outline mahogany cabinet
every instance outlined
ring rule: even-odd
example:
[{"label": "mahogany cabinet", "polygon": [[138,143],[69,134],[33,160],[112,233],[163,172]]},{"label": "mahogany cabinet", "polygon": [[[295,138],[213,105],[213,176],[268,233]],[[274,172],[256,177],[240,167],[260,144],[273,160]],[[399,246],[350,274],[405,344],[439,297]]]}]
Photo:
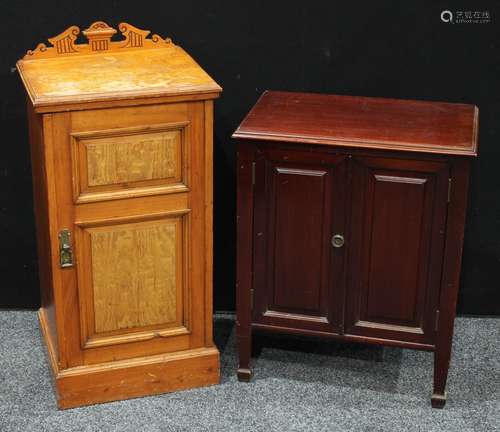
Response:
[{"label": "mahogany cabinet", "polygon": [[245,382],[252,376],[250,365],[252,331],[257,330],[320,336],[345,340],[433,351],[435,360],[433,407],[445,405],[445,386],[449,365],[461,260],[470,160],[477,152],[478,109],[471,105],[283,92],[265,92],[232,136],[237,141],[237,242],[237,332],[239,356],[238,378]]},{"label": "mahogany cabinet", "polygon": [[77,43],[80,31],[76,25],[50,40],[51,48],[41,43],[16,65],[27,90],[42,303],[39,314],[40,324],[54,375],[59,407],[65,408],[219,383],[219,353],[212,340],[212,141],[213,101],[222,90],[196,63],[189,55],[171,41],[124,23],[120,24],[121,40],[110,40],[117,31],[103,22],[96,22],[83,32],[89,43]]}]

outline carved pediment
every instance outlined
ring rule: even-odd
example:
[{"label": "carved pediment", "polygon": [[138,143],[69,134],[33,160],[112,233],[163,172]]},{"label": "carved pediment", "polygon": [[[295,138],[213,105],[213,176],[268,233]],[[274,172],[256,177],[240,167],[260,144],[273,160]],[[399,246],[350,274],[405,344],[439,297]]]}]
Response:
[{"label": "carved pediment", "polygon": [[147,37],[151,32],[148,30],[142,30],[127,23],[120,23],[118,27],[125,40],[111,41],[112,38],[118,31],[102,21],[97,21],[90,25],[87,29],[82,32],[87,39],[89,43],[77,44],[75,43],[81,30],[76,26],[71,26],[63,32],[58,35],[48,39],[49,43],[53,46],[49,47],[43,43],[38,44],[34,50],[29,50],[24,57],[25,60],[31,59],[46,58],[83,54],[89,54],[95,52],[100,52],[135,49],[165,48],[174,45],[169,37],[165,39],[155,34],[149,40]]}]

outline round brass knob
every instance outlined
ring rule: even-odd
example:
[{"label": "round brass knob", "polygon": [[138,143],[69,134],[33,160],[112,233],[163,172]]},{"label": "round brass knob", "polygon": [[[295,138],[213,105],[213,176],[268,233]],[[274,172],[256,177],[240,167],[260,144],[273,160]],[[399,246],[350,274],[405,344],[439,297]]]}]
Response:
[{"label": "round brass knob", "polygon": [[345,241],[343,235],[339,234],[334,234],[331,240],[332,247],[339,248],[343,247]]}]

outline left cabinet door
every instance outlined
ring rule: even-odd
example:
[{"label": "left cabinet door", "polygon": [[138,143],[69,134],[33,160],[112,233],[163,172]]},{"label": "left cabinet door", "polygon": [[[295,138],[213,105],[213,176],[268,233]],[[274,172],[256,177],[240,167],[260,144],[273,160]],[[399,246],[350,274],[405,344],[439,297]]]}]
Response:
[{"label": "left cabinet door", "polygon": [[[69,367],[202,347],[205,343],[205,251],[203,247],[192,248],[192,244],[204,244],[205,221],[204,216],[204,150],[203,103],[196,102],[51,114],[44,117],[47,154],[47,175],[53,196],[54,213],[51,224],[55,292],[62,307],[59,313],[59,327],[62,332],[61,367]],[[58,233],[65,229],[71,233],[72,265],[61,266]]]},{"label": "left cabinet door", "polygon": [[343,267],[344,253],[343,248],[333,248],[331,242],[333,234],[343,235],[345,226],[346,162],[345,156],[263,147],[255,164],[254,209],[254,279],[253,284],[254,298],[253,321],[259,324],[334,333],[338,331],[342,313]]}]

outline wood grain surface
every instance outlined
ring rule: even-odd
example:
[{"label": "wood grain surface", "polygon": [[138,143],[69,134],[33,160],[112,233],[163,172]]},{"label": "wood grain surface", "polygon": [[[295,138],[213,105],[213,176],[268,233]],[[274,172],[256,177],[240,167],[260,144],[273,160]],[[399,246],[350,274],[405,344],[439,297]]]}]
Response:
[{"label": "wood grain surface", "polygon": [[477,150],[477,140],[478,108],[472,105],[349,96],[267,91],[262,96],[234,133],[232,137],[271,141],[282,141],[379,149],[476,156]]},{"label": "wood grain surface", "polygon": [[178,282],[177,259],[182,260],[182,232],[178,219],[134,223],[107,227],[89,228],[93,282],[95,329],[96,333],[172,322],[176,320],[176,294]]},{"label": "wood grain surface", "polygon": [[[59,407],[63,408],[151,394],[216,383],[219,378],[218,353],[212,338],[212,146],[213,99],[219,93],[179,93],[173,88],[159,93],[147,91],[139,96],[119,94],[105,100],[89,99],[82,103],[78,98],[67,104],[45,105],[42,114],[29,99],[30,122],[37,215],[41,254],[43,303],[39,318],[56,380]],[[72,266],[62,268],[59,264],[59,232],[64,229],[71,232]],[[76,62],[84,57],[81,53],[59,56],[27,60],[38,64],[66,59]],[[137,46],[116,54],[151,57]],[[175,70],[175,48],[173,48],[170,64]],[[99,50],[107,45],[101,41],[94,46]],[[161,53],[165,48],[154,48],[150,52]],[[98,52],[89,55],[96,59],[102,55]],[[130,37],[134,45],[138,39]]]},{"label": "wood grain surface", "polygon": [[251,379],[252,332],[256,331],[318,336],[333,339],[435,351],[433,407],[443,407],[446,401],[445,389],[449,365],[463,242],[470,157],[477,154],[478,109],[470,105],[282,92],[265,92],[232,136],[238,138],[237,291],[237,329],[239,360],[237,374],[240,382]]},{"label": "wood grain surface", "polygon": [[[188,54],[168,40],[122,22],[119,27],[124,39],[110,40],[118,31],[98,20],[83,32],[89,44],[76,43],[80,28],[73,26],[49,40],[51,47],[41,43],[17,64],[27,91],[37,216],[43,301],[39,316],[55,379],[59,408],[65,408],[213,384],[219,381],[219,355],[212,338],[212,171],[213,100],[222,90]],[[60,266],[60,245],[58,233],[69,232],[73,259],[69,266]]]},{"label": "wood grain surface", "polygon": [[95,22],[84,32],[89,39],[89,44],[75,44],[74,40],[80,31],[78,27],[73,26],[54,38],[49,39],[55,48],[49,48],[42,44],[18,61],[17,67],[34,107],[78,103],[140,98],[146,96],[151,97],[219,93],[222,89],[182,48],[154,34],[151,39],[146,39],[147,31],[140,30],[124,22],[119,26],[126,39],[120,42],[111,42],[110,38],[116,31],[103,22]]},{"label": "wood grain surface", "polygon": [[180,169],[180,159],[177,155],[180,151],[180,131],[172,131],[105,138],[88,139],[84,143],[87,155],[87,170],[88,186],[97,186],[173,177]]}]

